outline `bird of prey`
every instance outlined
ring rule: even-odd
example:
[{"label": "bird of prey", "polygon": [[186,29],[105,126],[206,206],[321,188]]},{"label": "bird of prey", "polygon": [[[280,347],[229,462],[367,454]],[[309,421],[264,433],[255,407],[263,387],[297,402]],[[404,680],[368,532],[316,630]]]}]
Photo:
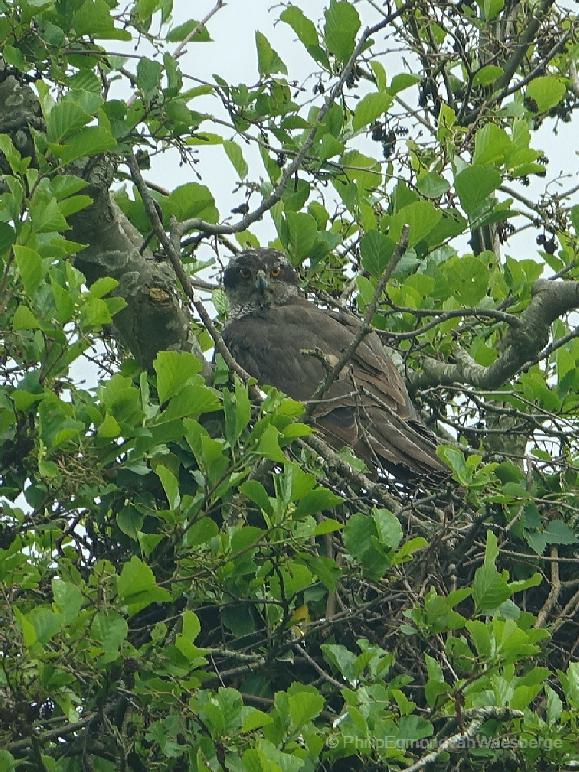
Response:
[{"label": "bird of prey", "polygon": [[[238,254],[232,258],[224,272],[224,286],[230,308],[228,321],[223,331],[224,342],[237,362],[261,383],[274,386],[292,398],[308,403],[319,385],[358,333],[362,322],[352,314],[319,308],[300,293],[297,272],[282,253],[273,249],[251,249]],[[371,332],[362,339],[348,362],[331,385],[311,407],[311,416],[327,441],[337,449],[347,446],[376,473],[380,470],[389,472],[399,479],[444,472],[445,468],[435,454],[435,446],[429,433],[419,420],[401,376],[376,334]]]}]

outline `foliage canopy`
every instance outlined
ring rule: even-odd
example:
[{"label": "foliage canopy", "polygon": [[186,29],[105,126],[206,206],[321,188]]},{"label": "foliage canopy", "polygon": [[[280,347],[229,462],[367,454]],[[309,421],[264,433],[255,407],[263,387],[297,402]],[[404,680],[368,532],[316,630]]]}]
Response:
[{"label": "foliage canopy", "polygon": [[[257,67],[253,84],[197,79],[186,53],[212,44],[212,28],[228,8],[219,0],[202,20],[173,21],[173,0],[0,0],[0,296],[2,328],[0,407],[0,770],[200,770],[423,769],[429,761],[443,769],[555,769],[578,758],[579,669],[576,662],[578,461],[579,342],[572,315],[579,306],[579,210],[566,177],[553,180],[538,131],[572,121],[578,93],[576,18],[550,0],[377,3],[328,0],[320,20],[306,16],[307,3],[282,5],[274,10],[312,72],[301,84],[264,32],[239,44]],[[227,254],[260,244],[256,222],[272,223],[272,244],[288,253],[312,299],[365,314],[394,350],[425,420],[442,436],[438,452],[449,468],[449,481],[404,488],[392,479],[376,479],[350,454],[332,452],[305,420],[303,405],[270,388],[259,392],[236,372],[218,333],[228,307],[217,276]],[[222,211],[214,177],[197,173],[199,157],[218,148],[231,165],[240,202],[231,214]],[[147,176],[148,163],[176,149],[192,180],[166,191]],[[83,360],[99,376],[93,389],[77,375]],[[518,232],[533,230],[537,242],[522,255]]]}]

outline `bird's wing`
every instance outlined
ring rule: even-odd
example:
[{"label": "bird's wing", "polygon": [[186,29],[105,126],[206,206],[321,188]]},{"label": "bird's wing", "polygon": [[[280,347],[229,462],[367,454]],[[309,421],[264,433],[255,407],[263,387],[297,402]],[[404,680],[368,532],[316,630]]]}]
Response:
[{"label": "bird's wing", "polygon": [[[403,467],[415,473],[441,470],[442,466],[434,454],[432,443],[413,427],[415,416],[403,379],[376,336],[371,334],[362,340],[336,380],[316,404],[312,414],[335,445],[350,445],[358,455],[374,466]],[[250,315],[233,321],[224,328],[223,336],[226,344],[237,361],[261,382],[275,386],[293,398],[307,402],[330,368],[334,366],[358,333],[361,324],[352,316],[345,322],[301,298],[289,304],[271,307],[260,316]]]}]

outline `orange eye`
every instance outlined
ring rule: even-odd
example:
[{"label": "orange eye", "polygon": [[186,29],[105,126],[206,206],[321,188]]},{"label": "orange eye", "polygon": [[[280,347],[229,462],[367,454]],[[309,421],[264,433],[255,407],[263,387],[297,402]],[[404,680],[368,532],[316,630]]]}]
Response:
[{"label": "orange eye", "polygon": [[272,277],[276,277],[280,275],[281,271],[281,267],[280,266],[276,266],[271,270],[270,274]]},{"label": "orange eye", "polygon": [[245,279],[249,279],[251,275],[251,271],[247,268],[242,268],[241,267],[240,272],[241,277]]}]

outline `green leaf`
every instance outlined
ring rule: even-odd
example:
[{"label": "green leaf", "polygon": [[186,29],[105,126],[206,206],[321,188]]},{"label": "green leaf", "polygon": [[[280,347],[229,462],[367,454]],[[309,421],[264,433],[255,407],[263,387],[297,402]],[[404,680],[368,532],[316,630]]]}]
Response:
[{"label": "green leaf", "polygon": [[217,411],[221,409],[220,395],[218,391],[205,385],[201,377],[197,376],[197,382],[185,384],[175,396],[171,398],[168,407],[155,419],[155,424],[159,425],[188,416],[198,417],[203,414]]},{"label": "green leaf", "polygon": [[175,509],[179,506],[180,502],[179,481],[173,472],[167,467],[166,465],[160,464],[156,466],[155,471],[161,482],[171,509]]},{"label": "green leaf", "polygon": [[5,254],[15,241],[16,239],[16,234],[12,226],[7,223],[0,222],[0,255]]},{"label": "green leaf", "polygon": [[498,170],[491,166],[470,166],[459,173],[455,178],[455,188],[465,212],[470,213],[474,211],[485,199],[492,192],[501,184],[501,176]]},{"label": "green leaf", "polygon": [[386,268],[391,258],[394,248],[394,244],[392,240],[376,230],[369,230],[363,236],[360,242],[360,249],[362,264],[365,269],[373,276],[379,278]]},{"label": "green leaf", "polygon": [[386,112],[392,103],[392,96],[386,92],[370,93],[363,97],[358,104],[355,110],[352,121],[352,127],[355,132],[374,121]]},{"label": "green leaf", "polygon": [[22,158],[20,153],[16,148],[11,137],[7,134],[0,134],[0,151],[5,157],[11,169],[15,174],[22,170]]},{"label": "green leaf", "polygon": [[163,208],[167,215],[172,216],[181,221],[191,218],[201,218],[210,222],[216,222],[219,216],[217,211],[212,193],[207,186],[192,182],[176,187],[163,203]]},{"label": "green leaf", "polygon": [[87,35],[97,39],[104,39],[131,40],[131,35],[128,31],[115,28],[110,8],[106,0],[84,0],[73,14],[72,19],[72,26],[78,36]]},{"label": "green leaf", "polygon": [[566,87],[563,79],[555,76],[544,76],[533,79],[528,85],[525,93],[526,99],[531,99],[536,106],[539,113],[546,112],[559,103],[563,98],[566,92]]},{"label": "green leaf", "polygon": [[137,85],[146,96],[150,96],[159,88],[162,74],[162,65],[158,62],[144,57],[140,57],[137,67]]},{"label": "green leaf", "polygon": [[87,157],[106,152],[115,148],[117,143],[113,136],[107,128],[99,126],[90,126],[75,134],[70,140],[59,146],[52,146],[53,153],[66,165],[77,159],[83,157]]},{"label": "green leaf", "polygon": [[33,295],[36,290],[40,285],[45,275],[42,258],[36,251],[25,246],[15,245],[14,250],[15,258],[25,291],[29,296]]},{"label": "green leaf", "polygon": [[91,115],[81,108],[82,107],[71,99],[65,99],[55,104],[47,118],[47,134],[49,142],[59,143],[85,126],[91,119]]},{"label": "green leaf", "polygon": [[[476,304],[486,296],[489,282],[489,269],[484,259],[478,255],[467,255],[454,257],[445,263],[443,272],[447,277],[450,292],[461,304],[468,306]],[[466,476],[459,481],[468,482]]]},{"label": "green leaf", "polygon": [[567,524],[561,520],[551,520],[548,524],[544,531],[544,535],[548,543],[555,544],[572,544],[577,543],[578,539],[577,536]]},{"label": "green leaf", "polygon": [[239,491],[245,496],[252,501],[266,513],[271,516],[274,512],[272,504],[266,490],[262,484],[255,480],[247,480],[239,487]]},{"label": "green leaf", "polygon": [[260,438],[256,452],[260,455],[273,461],[284,462],[287,460],[279,445],[279,432],[276,427],[269,425],[262,434]]},{"label": "green leaf", "polygon": [[311,215],[301,212],[293,212],[291,211],[286,213],[286,219],[288,227],[289,237],[288,247],[292,257],[299,261],[308,256],[314,245],[317,233],[317,225],[316,221]]},{"label": "green leaf", "polygon": [[40,329],[40,323],[39,321],[29,308],[23,305],[19,305],[14,314],[12,320],[12,328],[15,330]]},{"label": "green leaf", "polygon": [[[185,22],[171,29],[166,36],[167,42],[181,42],[187,38],[192,42],[211,42],[212,40],[206,26],[201,24],[196,20],[190,19]],[[196,32],[191,37],[187,37],[194,31]]]},{"label": "green leaf", "polygon": [[492,123],[488,123],[477,131],[475,138],[475,146],[473,158],[473,164],[481,165],[503,161],[512,149],[512,142],[505,130]]},{"label": "green leaf", "polygon": [[69,582],[64,581],[58,578],[52,579],[52,589],[54,601],[65,623],[69,623],[76,619],[83,604],[83,597],[80,589],[75,585]]},{"label": "green leaf", "polygon": [[248,166],[243,156],[243,153],[240,146],[235,142],[228,140],[223,140],[223,146],[227,155],[238,175],[242,179],[246,178],[248,171]]},{"label": "green leaf", "polygon": [[389,549],[396,549],[402,540],[403,534],[402,527],[399,520],[393,513],[386,509],[375,509],[372,515],[377,529],[378,537],[381,543]]},{"label": "green leaf", "polygon": [[300,729],[319,715],[324,707],[325,701],[323,697],[315,687],[302,685],[303,684],[293,683],[288,690],[288,705],[292,728],[294,732]]},{"label": "green leaf", "polygon": [[493,83],[504,75],[504,71],[502,67],[490,64],[484,66],[478,70],[473,79],[473,85],[479,86],[486,86]]},{"label": "green leaf", "polygon": [[176,648],[189,660],[192,661],[200,657],[202,650],[197,647],[193,643],[198,636],[201,630],[201,625],[199,619],[195,613],[190,610],[185,610],[182,615],[182,628],[181,633],[176,636],[175,643]]},{"label": "green leaf", "polygon": [[421,76],[409,73],[397,73],[392,79],[390,86],[388,87],[388,91],[393,95],[420,82]]},{"label": "green leaf", "polygon": [[296,34],[298,38],[306,48],[319,45],[318,35],[314,23],[307,17],[306,17],[302,10],[296,6],[291,5],[284,9],[280,16],[280,20],[284,22],[290,26]]},{"label": "green leaf", "polygon": [[438,198],[446,193],[450,187],[448,181],[441,176],[432,172],[427,172],[421,175],[420,175],[417,181],[417,190],[423,195],[428,198]]},{"label": "green leaf", "polygon": [[351,3],[344,0],[331,0],[329,7],[325,12],[324,40],[329,51],[344,63],[349,58],[353,51],[357,33],[360,27],[360,19],[357,11]]},{"label": "green leaf", "polygon": [[391,218],[389,236],[396,241],[400,236],[404,224],[409,225],[408,246],[411,247],[417,244],[425,238],[435,227],[442,219],[442,212],[431,203],[427,201],[416,201],[402,208]]},{"label": "green leaf", "polygon": [[151,568],[137,557],[133,556],[130,561],[124,564],[121,574],[117,578],[117,588],[120,600],[128,606],[130,616],[154,602],[164,602],[170,600],[171,596],[168,591],[158,586]]},{"label": "green leaf", "polygon": [[261,76],[267,76],[276,73],[282,73],[287,74],[287,67],[277,53],[272,47],[265,35],[257,30],[255,34],[255,39],[258,57],[258,70]]},{"label": "green leaf", "polygon": [[121,645],[126,639],[128,635],[128,625],[125,619],[119,614],[113,611],[97,611],[93,619],[90,630],[90,637],[100,643],[103,650],[103,654],[101,662],[105,663],[115,661],[119,656],[118,652]]},{"label": "green leaf", "polygon": [[296,517],[301,517],[332,509],[342,502],[342,498],[326,488],[318,488],[307,493],[299,502],[296,509]]},{"label": "green leaf", "polygon": [[163,403],[180,392],[185,385],[190,383],[192,379],[202,371],[202,364],[199,359],[190,352],[174,351],[160,351],[152,364],[157,375],[157,390],[160,402]]}]

